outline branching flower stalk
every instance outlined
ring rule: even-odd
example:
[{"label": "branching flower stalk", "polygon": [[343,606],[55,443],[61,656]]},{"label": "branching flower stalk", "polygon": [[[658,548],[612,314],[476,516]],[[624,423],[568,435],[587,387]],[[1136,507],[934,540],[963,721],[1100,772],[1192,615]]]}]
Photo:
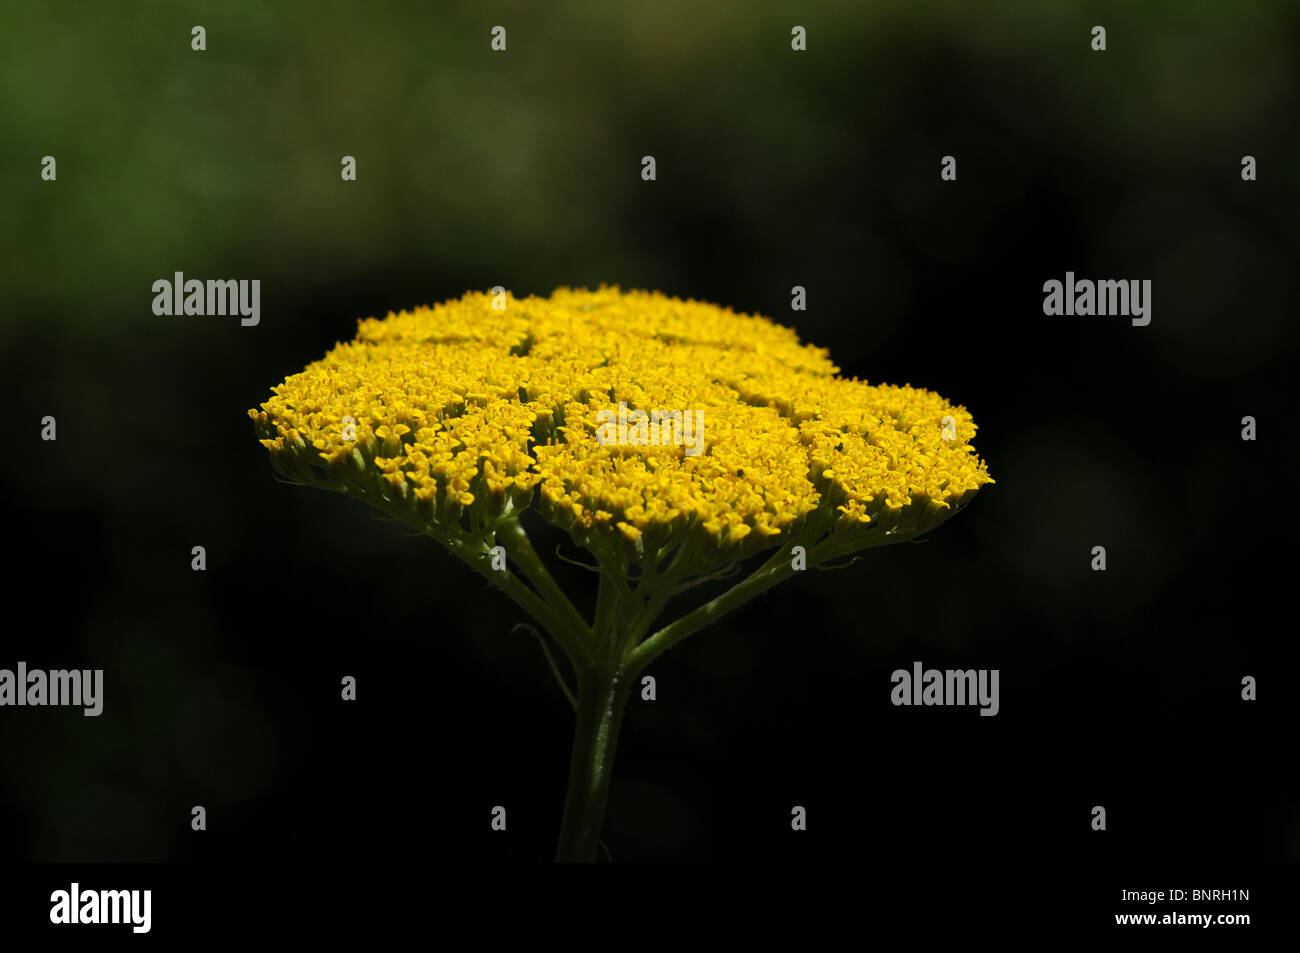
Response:
[{"label": "branching flower stalk", "polygon": [[[289,481],[348,494],[434,538],[516,603],[532,620],[519,626],[535,634],[577,720],[557,858],[562,861],[594,861],[622,718],[637,678],[658,656],[805,568],[832,568],[868,548],[917,538],[956,513],[991,479],[970,443],[976,429],[968,411],[929,391],[840,378],[826,351],[801,343],[791,328],[705,303],[604,287],[596,291],[559,289],[549,298],[470,293],[447,304],[360,321],[357,336],[281,384],[250,416],[276,470]],[[555,582],[519,519],[529,510],[559,528],[590,555],[599,585],[590,622]],[[690,607],[694,588],[725,578],[766,552],[766,561],[719,595]],[[622,405],[635,423],[614,439],[606,416]],[[700,420],[699,441],[688,448],[681,420]],[[561,648],[573,685],[546,641]]]}]

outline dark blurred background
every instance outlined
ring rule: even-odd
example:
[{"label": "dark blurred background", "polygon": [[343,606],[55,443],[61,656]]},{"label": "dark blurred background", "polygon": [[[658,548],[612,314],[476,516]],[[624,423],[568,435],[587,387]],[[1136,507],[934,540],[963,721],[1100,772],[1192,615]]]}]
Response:
[{"label": "dark blurred background", "polygon": [[[354,333],[356,319],[505,284],[517,296],[606,282],[718,302],[787,322],[858,378],[930,387],[973,411],[995,484],[928,542],[872,551],[849,569],[798,578],[657,662],[658,701],[630,703],[603,840],[614,860],[828,859],[867,866],[920,857],[948,867],[1187,859],[1253,861],[1300,857],[1300,818],[1281,780],[1283,724],[1291,735],[1289,469],[1296,238],[1299,9],[1292,3],[842,3],[470,4],[240,3],[31,4],[7,10],[0,45],[3,312],[0,352],[11,438],[0,464],[7,513],[8,595],[0,666],[104,668],[105,710],[0,709],[0,840],[6,858],[91,861],[269,857],[547,861],[555,850],[572,719],[515,607],[430,541],[404,534],[351,500],[276,482],[246,414],[276,384]],[[1001,669],[1001,713],[892,707],[889,674],[913,663]],[[1070,270],[1084,278],[1151,278],[1154,320],[1044,317],[1042,283]],[[151,283],[178,270],[188,277],[261,279],[261,322],[153,315]],[[489,831],[492,806],[508,807],[508,834]],[[559,564],[564,585],[582,591],[590,577]],[[358,677],[358,702],[339,701],[342,676]],[[792,805],[808,808],[808,832],[790,832]],[[1259,702],[1240,700],[1242,676],[1259,678]],[[791,286],[807,287],[808,311],[790,313]],[[209,832],[189,830],[194,804],[208,808]],[[341,156],[357,157],[358,181],[340,181]],[[1241,156],[1258,158],[1258,182],[1241,181]],[[957,157],[958,181],[939,181],[943,155]],[[1092,546],[1107,547],[1108,572],[1090,571]],[[1090,831],[1092,805],[1107,807],[1108,831]],[[790,51],[793,25],[807,27],[808,52]],[[57,443],[38,439],[44,415],[57,417]],[[1090,50],[1092,25],[1107,27],[1108,51]],[[489,50],[494,25],[507,27],[508,52]],[[1259,441],[1242,442],[1242,416],[1258,418]],[[190,570],[192,546],[207,547],[208,571]],[[190,50],[193,25],[207,28],[207,52]],[[57,157],[57,181],[40,180],[43,155]],[[657,157],[657,182],[640,179],[645,154]]]}]

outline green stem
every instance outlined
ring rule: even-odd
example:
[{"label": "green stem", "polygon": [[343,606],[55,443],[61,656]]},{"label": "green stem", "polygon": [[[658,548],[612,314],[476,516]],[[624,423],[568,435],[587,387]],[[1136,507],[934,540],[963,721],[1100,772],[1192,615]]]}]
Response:
[{"label": "green stem", "polygon": [[473,546],[454,538],[434,535],[435,539],[442,543],[494,586],[502,591],[527,612],[546,630],[551,632],[572,660],[581,650],[580,635],[570,631],[553,607],[513,576],[490,569],[488,553],[480,551]]},{"label": "green stem", "polygon": [[728,591],[661,629],[640,643],[631,653],[628,669],[634,676],[654,659],[687,637],[721,618],[793,574],[788,547],[780,547],[760,568]]},{"label": "green stem", "polygon": [[[594,640],[593,657],[577,666],[578,676],[575,734],[557,860],[561,862],[594,862],[608,797],[619,732],[628,699],[639,673],[654,659],[684,639],[740,607],[794,574],[789,547],[779,547],[762,566],[734,587],[642,640],[669,600],[682,587],[662,587],[653,565],[634,593],[619,581],[618,572],[603,564],[593,626],[588,631]],[[809,554],[809,565],[818,565],[829,554],[840,552],[837,546],[825,546]]]},{"label": "green stem", "polygon": [[573,710],[577,711],[577,701],[546,642],[546,636],[535,627],[527,623],[517,623],[511,630],[522,628],[536,638],[549,665],[552,673],[561,691]]},{"label": "green stem", "polygon": [[573,643],[565,646],[572,652],[580,652],[583,647],[591,648],[593,639],[591,629],[565,593],[556,584],[532,545],[524,529],[516,518],[504,521],[496,530],[496,537],[513,561],[517,563],[545,603],[556,614],[558,625],[551,628],[558,641]]},{"label": "green stem", "polygon": [[[490,568],[490,554],[480,531],[468,536],[457,528],[441,531],[425,524],[417,524],[419,531],[440,543],[520,606],[545,630],[551,632],[573,662],[584,656],[590,631],[578,615],[576,626],[573,619],[576,612],[566,598],[564,602],[571,614],[562,606],[553,604],[508,572],[499,572]],[[396,521],[409,521],[409,515],[395,504],[381,500],[366,499],[368,503]],[[514,524],[528,549],[523,556],[541,564],[515,519]],[[478,519],[471,512],[471,523],[477,527]],[[518,537],[512,534],[511,542],[516,544]]]},{"label": "green stem", "polygon": [[558,862],[593,862],[596,858],[597,845],[606,807],[619,731],[631,687],[631,677],[623,670],[616,653],[610,653],[610,658],[591,666],[580,674],[575,733],[567,795],[556,858]]}]

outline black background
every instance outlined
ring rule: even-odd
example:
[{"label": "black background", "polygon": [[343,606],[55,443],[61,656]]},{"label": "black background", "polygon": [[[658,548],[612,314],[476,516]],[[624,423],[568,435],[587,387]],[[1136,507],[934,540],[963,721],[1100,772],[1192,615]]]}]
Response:
[{"label": "black background", "polygon": [[[72,212],[37,208],[50,194],[142,156],[140,143],[102,148],[40,183],[35,141],[10,149],[5,189],[44,230],[12,237],[3,370],[10,424],[0,464],[9,558],[3,666],[104,668],[105,714],[35,708],[0,710],[0,839],[7,859],[128,860],[547,862],[555,849],[572,722],[534,641],[510,629],[523,615],[435,544],[373,518],[359,502],[277,483],[245,413],[278,382],[353,333],[355,319],[504,283],[518,296],[605,281],[719,302],[792,324],[851,376],[932,388],[973,411],[994,484],[928,541],[871,551],[849,569],[798,577],[656,662],[658,701],[629,704],[603,838],[613,861],[813,861],[873,868],[909,858],[945,867],[1059,869],[1095,861],[1244,864],[1297,858],[1300,820],[1282,777],[1293,716],[1290,454],[1295,263],[1295,73],[1251,74],[1253,44],[1296,35],[1294,13],[1267,13],[1243,28],[1223,12],[1169,24],[1157,13],[1108,18],[1112,49],[1091,53],[1086,13],[980,35],[976,23],[897,17],[845,32],[830,10],[809,12],[810,52],[790,53],[786,17],[763,10],[771,41],[727,42],[749,19],[735,11],[680,27],[704,32],[695,46],[621,73],[616,61],[634,23],[589,70],[564,41],[594,49],[603,37],[512,9],[511,53],[491,60],[486,25],[467,13],[431,32],[440,48],[473,49],[447,68],[500,94],[499,109],[551,118],[578,88],[611,86],[588,142],[580,114],[516,163],[510,190],[472,199],[482,180],[463,165],[393,161],[413,136],[397,90],[354,90],[384,104],[322,149],[311,192],[258,147],[274,103],[252,96],[219,107],[231,134],[208,160],[258,166],[238,195],[241,209],[269,208],[206,251],[203,222],[222,197],[200,200],[177,248],[129,247],[150,206],[87,235]],[[892,707],[889,674],[913,663],[1001,669],[1001,713]],[[178,269],[190,276],[262,279],[262,322],[152,316],[150,282]],[[1153,280],[1153,322],[1043,316],[1043,281],[1078,276]],[[1197,95],[1201,60],[1175,39],[1219,32],[1245,46],[1214,65],[1237,84],[1227,100],[1165,117],[1149,86],[1172,71]],[[179,49],[148,61],[160,74],[199,68],[182,29],[152,23],[112,57],[164,42]],[[469,198],[458,220],[406,182],[417,163]],[[109,279],[95,309],[51,261],[56,249]],[[345,236],[291,244],[335,214],[349,223]],[[283,26],[284,49],[240,54],[291,59],[313,43]],[[149,168],[142,192],[194,173],[184,164]],[[591,192],[583,225],[539,226]],[[376,17],[377,46],[414,27],[394,13]],[[591,598],[591,578],[555,561],[562,586]],[[338,154],[358,154],[359,181],[338,182]],[[790,286],[808,288],[808,312],[790,313]],[[1259,157],[1259,182],[1240,180],[1242,155]],[[958,181],[940,182],[939,158],[957,156]],[[658,182],[640,181],[641,155],[657,156]],[[43,415],[58,418],[58,442],[38,439]],[[190,571],[190,547],[207,547],[208,571]],[[192,805],[207,807],[209,831],[190,830]],[[492,806],[508,808],[508,832],[489,829]],[[358,678],[358,701],[339,700],[342,676]],[[1242,676],[1259,679],[1259,701],[1241,701]],[[1107,547],[1108,571],[1090,571],[1092,546]],[[790,831],[794,804],[808,808],[808,831]],[[1241,440],[1242,416],[1258,418],[1259,440]],[[1106,806],[1108,830],[1090,830],[1092,806]],[[561,540],[531,523],[543,554]],[[216,107],[196,93],[187,121]],[[133,208],[107,184],[99,201]],[[292,70],[327,67],[302,54]]]}]

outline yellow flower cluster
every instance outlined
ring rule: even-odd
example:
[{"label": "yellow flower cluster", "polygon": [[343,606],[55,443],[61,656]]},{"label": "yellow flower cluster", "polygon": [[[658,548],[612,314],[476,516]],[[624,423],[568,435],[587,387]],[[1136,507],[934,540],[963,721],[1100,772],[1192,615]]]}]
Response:
[{"label": "yellow flower cluster", "polygon": [[[662,294],[603,287],[596,291],[559,289],[548,298],[471,293],[442,305],[360,321],[357,337],[273,389],[274,397],[249,413],[279,468],[297,479],[380,498],[387,507],[406,507],[434,526],[464,521],[471,512],[486,520],[531,505],[586,545],[661,546],[685,530],[720,554],[755,550],[819,514],[832,514],[826,531],[844,534],[892,526],[913,534],[935,524],[991,479],[970,443],[976,429],[969,412],[928,391],[841,379],[825,351],[801,343],[794,331],[764,318]],[[621,401],[634,410],[700,412],[704,451],[692,456],[680,445],[618,445],[598,440],[599,413],[616,411]]]}]

